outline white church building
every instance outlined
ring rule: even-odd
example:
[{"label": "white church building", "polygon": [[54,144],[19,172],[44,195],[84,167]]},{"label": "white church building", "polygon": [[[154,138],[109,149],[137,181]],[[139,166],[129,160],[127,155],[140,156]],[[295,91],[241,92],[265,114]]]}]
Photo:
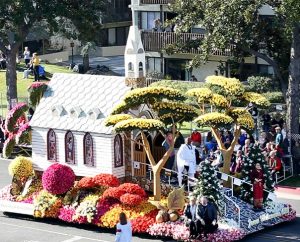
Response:
[{"label": "white church building", "polygon": [[131,164],[131,145],[129,140],[129,146],[122,135],[113,133],[112,127],[106,127],[104,123],[106,118],[110,115],[113,109],[133,87],[140,86],[135,84],[145,79],[145,54],[138,28],[134,21],[130,29],[129,35],[125,52],[125,67],[126,73],[125,77],[70,74],[55,74],[52,78],[30,122],[32,129],[32,157],[35,169],[42,171],[55,162],[69,165],[74,171],[77,176],[90,176],[101,173],[108,173],[113,174],[120,178],[125,177],[126,162]]}]

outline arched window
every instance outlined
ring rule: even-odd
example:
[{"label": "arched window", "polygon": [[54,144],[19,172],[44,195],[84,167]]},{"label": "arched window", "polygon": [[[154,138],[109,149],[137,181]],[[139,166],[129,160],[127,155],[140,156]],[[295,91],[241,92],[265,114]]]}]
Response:
[{"label": "arched window", "polygon": [[65,136],[65,159],[66,163],[73,164],[75,164],[75,142],[74,137],[71,131],[68,131]]},{"label": "arched window", "polygon": [[88,133],[86,133],[83,140],[84,156],[84,164],[88,166],[95,166],[94,162],[93,145],[93,141],[92,136]]},{"label": "arched window", "polygon": [[129,62],[128,65],[128,70],[130,71],[134,71],[134,68],[132,62]]},{"label": "arched window", "polygon": [[139,71],[143,71],[143,63],[141,62],[139,62]]},{"label": "arched window", "polygon": [[47,134],[47,159],[50,161],[57,161],[57,154],[56,139],[56,135],[53,129],[50,129]]},{"label": "arched window", "polygon": [[122,167],[123,165],[123,143],[121,135],[120,136],[119,134],[115,136],[114,143],[114,159],[115,167]]}]

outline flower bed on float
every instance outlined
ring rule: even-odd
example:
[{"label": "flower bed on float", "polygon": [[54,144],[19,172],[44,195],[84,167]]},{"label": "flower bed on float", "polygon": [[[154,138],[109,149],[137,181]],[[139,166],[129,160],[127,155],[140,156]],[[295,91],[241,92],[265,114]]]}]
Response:
[{"label": "flower bed on float", "polygon": [[[0,190],[0,211],[1,209],[2,202],[17,202],[21,205],[26,203],[28,205],[32,204],[33,217],[42,218],[56,218],[69,223],[88,224],[106,228],[114,228],[118,222],[120,213],[124,212],[132,224],[133,233],[137,233],[141,234],[146,233],[156,237],[169,237],[181,241],[187,241],[189,237],[189,231],[182,219],[176,219],[182,214],[182,210],[173,208],[181,207],[180,196],[185,193],[182,189],[178,189],[170,193],[169,197],[162,199],[159,206],[161,210],[158,210],[153,201],[139,185],[131,183],[126,183],[120,184],[118,179],[114,176],[109,174],[100,174],[93,177],[84,177],[79,180],[75,181],[74,173],[70,167],[56,163],[52,165],[42,174],[33,171],[28,158],[18,157],[13,161],[9,167],[10,174],[13,176],[13,183]],[[246,231],[237,227],[235,223],[221,219],[219,222],[219,228],[217,232],[212,234],[208,234],[207,241],[222,241],[224,242],[238,240],[242,238],[246,235]],[[295,218],[295,211],[289,206],[290,212],[280,217],[287,222]]]}]

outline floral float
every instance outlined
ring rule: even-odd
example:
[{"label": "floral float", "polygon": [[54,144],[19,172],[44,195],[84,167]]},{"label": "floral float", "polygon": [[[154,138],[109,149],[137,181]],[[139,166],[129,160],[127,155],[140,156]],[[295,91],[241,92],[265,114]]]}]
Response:
[{"label": "floral float", "polygon": [[[12,194],[13,184],[7,186],[0,190],[0,208],[3,201],[13,202],[17,202],[32,206],[32,216],[39,218],[56,218],[66,222],[80,224],[92,224],[99,227],[110,228],[114,228],[118,222],[120,213],[124,212],[132,224],[133,233],[145,233],[157,237],[168,237],[180,241],[187,241],[189,238],[189,231],[180,215],[185,203],[184,200],[185,194],[183,189],[176,189],[170,193],[168,197],[162,199],[158,202],[153,198],[149,198],[146,192],[139,185],[131,183],[126,183],[120,184],[119,180],[114,176],[110,174],[99,174],[93,177],[87,177],[79,178],[75,181],[74,173],[70,167],[56,163],[52,165],[42,174],[33,171],[31,163],[29,159],[23,157],[19,157],[10,164],[9,169],[11,175],[27,178],[29,187],[21,187],[18,195]],[[206,235],[209,241],[227,242],[235,240],[239,240],[246,235],[246,231],[238,227],[235,221],[230,222],[225,219],[220,219],[218,232]],[[267,211],[271,213],[284,209],[287,212],[283,214],[273,223],[293,220],[297,213],[289,206],[283,204],[278,207],[276,204],[271,204],[267,207]]]}]

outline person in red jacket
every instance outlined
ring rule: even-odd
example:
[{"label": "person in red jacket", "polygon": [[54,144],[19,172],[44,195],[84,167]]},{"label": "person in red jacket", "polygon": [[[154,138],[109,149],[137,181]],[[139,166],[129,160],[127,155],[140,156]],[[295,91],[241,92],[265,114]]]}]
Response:
[{"label": "person in red jacket", "polygon": [[276,180],[276,178],[275,174],[280,172],[282,168],[282,165],[281,160],[276,154],[278,153],[275,151],[271,151],[270,153],[269,164],[269,168],[270,166],[272,176],[274,181]]},{"label": "person in red jacket", "polygon": [[195,129],[193,129],[192,132],[191,136],[191,140],[194,146],[199,147],[201,146],[201,134]]}]

